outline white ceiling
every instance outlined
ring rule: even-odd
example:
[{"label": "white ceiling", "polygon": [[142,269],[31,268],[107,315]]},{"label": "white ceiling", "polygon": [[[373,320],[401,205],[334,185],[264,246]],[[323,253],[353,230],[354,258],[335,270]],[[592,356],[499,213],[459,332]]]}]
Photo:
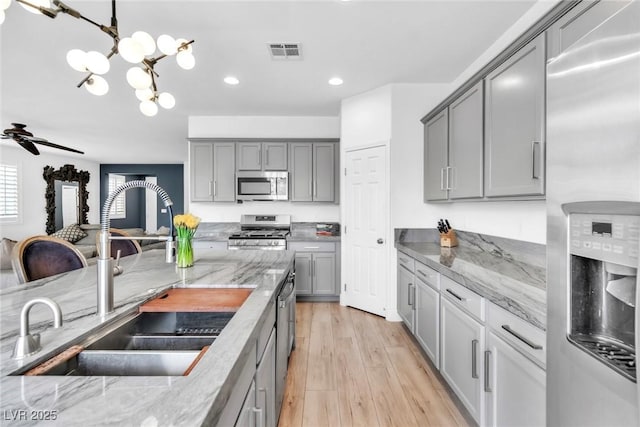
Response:
[{"label": "white ceiling", "polygon": [[[108,95],[97,97],[75,87],[84,76],[66,65],[66,52],[73,48],[108,52],[112,39],[89,24],[61,13],[55,20],[29,13],[15,3],[6,11],[6,20],[0,27],[1,130],[13,122],[27,123],[32,132],[53,142],[85,150],[85,158],[103,163],[174,163],[184,161],[188,115],[283,115],[338,116],[342,99],[391,83],[450,83],[508,28],[534,4],[534,0],[466,1],[377,1],[373,0],[273,1],[133,1],[121,0],[116,4],[120,36],[125,37],[138,30],[145,30],[155,37],[163,33],[195,40],[196,67],[189,71],[180,69],[172,57],[161,60],[156,66],[159,90],[174,93],[178,105],[172,110],[160,110],[157,116],[148,119],[139,112],[137,99],[124,78],[129,65],[119,55],[111,59],[111,71],[105,76],[111,86]],[[111,6],[108,0],[79,1],[67,0],[67,4],[98,23],[109,25]],[[296,61],[273,61],[266,46],[270,42],[300,42],[304,59]],[[228,86],[221,81],[229,73],[241,79],[238,86]],[[340,87],[328,86],[327,81],[337,74],[346,82]]]}]

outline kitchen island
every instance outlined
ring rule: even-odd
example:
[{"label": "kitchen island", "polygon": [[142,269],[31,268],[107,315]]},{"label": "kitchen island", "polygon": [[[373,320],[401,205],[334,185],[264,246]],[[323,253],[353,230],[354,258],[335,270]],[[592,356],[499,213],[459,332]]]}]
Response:
[{"label": "kitchen island", "polygon": [[[185,270],[164,262],[164,250],[151,250],[139,255],[124,258],[120,261],[125,272],[114,279],[115,311],[103,320],[96,316],[96,270],[93,266],[1,291],[0,382],[1,395],[0,416],[3,425],[56,425],[73,426],[102,425],[176,425],[194,426],[216,425],[243,367],[255,350],[255,341],[281,286],[293,265],[294,253],[286,251],[196,251],[195,265]],[[125,377],[57,376],[15,376],[11,374],[46,361],[69,347],[86,339],[105,322],[112,322],[130,315],[142,304],[160,295],[170,287],[254,285],[254,290],[188,376]],[[19,314],[25,302],[38,297],[49,297],[61,306],[64,322],[62,328],[53,329],[51,312],[42,305],[33,306],[30,317],[31,333],[41,333],[42,350],[20,362],[10,358],[19,330]]]}]

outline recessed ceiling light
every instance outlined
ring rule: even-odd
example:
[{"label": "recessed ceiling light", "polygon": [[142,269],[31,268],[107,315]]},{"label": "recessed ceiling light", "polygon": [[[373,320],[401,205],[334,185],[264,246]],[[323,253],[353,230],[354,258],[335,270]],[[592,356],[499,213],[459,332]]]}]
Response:
[{"label": "recessed ceiling light", "polygon": [[224,78],[224,82],[229,85],[235,85],[239,84],[239,79],[234,76],[228,76]]},{"label": "recessed ceiling light", "polygon": [[334,86],[338,86],[343,84],[343,80],[341,78],[337,77],[332,77],[328,82],[329,84]]}]

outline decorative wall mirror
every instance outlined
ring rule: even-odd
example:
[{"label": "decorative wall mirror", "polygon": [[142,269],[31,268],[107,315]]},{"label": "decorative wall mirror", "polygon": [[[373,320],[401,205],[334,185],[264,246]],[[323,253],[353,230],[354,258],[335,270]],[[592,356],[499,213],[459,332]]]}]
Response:
[{"label": "decorative wall mirror", "polygon": [[77,171],[74,165],[67,164],[57,170],[50,166],[44,166],[43,177],[47,183],[47,187],[45,192],[47,219],[46,226],[46,233],[51,234],[67,225],[68,221],[79,224],[84,224],[88,223],[87,214],[89,210],[87,184],[90,178],[89,171]]}]

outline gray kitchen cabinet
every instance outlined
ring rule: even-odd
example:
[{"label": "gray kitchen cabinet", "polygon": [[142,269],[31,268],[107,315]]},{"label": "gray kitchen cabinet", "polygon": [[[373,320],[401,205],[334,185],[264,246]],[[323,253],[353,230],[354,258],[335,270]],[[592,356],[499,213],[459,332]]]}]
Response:
[{"label": "gray kitchen cabinet", "polygon": [[289,148],[290,168],[290,201],[313,201],[313,143],[292,143]]},{"label": "gray kitchen cabinet", "polygon": [[191,142],[190,161],[191,201],[235,202],[235,147],[233,143],[227,142]]},{"label": "gray kitchen cabinet", "polygon": [[484,390],[486,394],[486,421],[485,425],[493,427],[508,426],[544,426],[546,422],[546,375],[545,371],[502,339],[494,331],[489,331],[487,339],[487,349],[484,354],[485,376]]},{"label": "gray kitchen cabinet", "polygon": [[312,295],[312,272],[311,268],[312,258],[312,253],[301,253],[296,251],[295,259],[296,283],[296,295]]},{"label": "gray kitchen cabinet", "polygon": [[275,363],[276,355],[276,348],[275,344],[276,338],[275,328],[272,327],[268,341],[261,359],[256,370],[255,384],[256,396],[255,396],[258,420],[257,425],[267,427],[276,427],[278,416],[276,413],[276,392],[275,388],[276,380],[276,367]]},{"label": "gray kitchen cabinet", "polygon": [[434,270],[419,263],[416,263],[415,282],[415,329],[414,333],[417,340],[436,368],[440,367],[440,309],[439,274]]},{"label": "gray kitchen cabinet", "polygon": [[424,125],[424,201],[432,201],[447,200],[448,196],[446,181],[448,173],[448,109],[444,109]]},{"label": "gray kitchen cabinet", "polygon": [[237,170],[242,171],[287,171],[287,144],[279,142],[239,142],[237,145]]},{"label": "gray kitchen cabinet", "polygon": [[339,295],[338,283],[339,283],[338,277],[339,271],[338,267],[335,242],[290,242],[287,249],[296,251],[295,259],[296,281],[296,296],[334,296]]},{"label": "gray kitchen cabinet", "polygon": [[542,33],[522,48],[493,71],[485,79],[486,98],[485,103],[485,193],[487,197],[544,195],[545,186],[545,143],[544,139],[545,87],[545,34]]},{"label": "gray kitchen cabinet", "polygon": [[197,202],[202,201],[213,201],[213,196],[212,187],[214,170],[213,153],[213,143],[207,142],[190,142],[190,185],[191,201]]},{"label": "gray kitchen cabinet", "polygon": [[484,326],[470,316],[448,299],[448,295],[447,298],[441,298],[441,350],[440,371],[442,375],[476,422],[483,425],[482,414],[483,416],[484,397],[482,390],[482,351],[484,347]]},{"label": "gray kitchen cabinet", "polygon": [[400,264],[398,267],[397,292],[397,305],[399,314],[406,326],[412,333],[414,332],[415,316],[415,293],[414,274],[410,271]]},{"label": "gray kitchen cabinet", "polygon": [[256,400],[255,389],[256,391],[255,381],[252,381],[248,392],[245,399],[237,420],[234,427],[256,427],[257,425],[256,418],[260,415],[260,411],[256,407]]},{"label": "gray kitchen cabinet", "polygon": [[293,143],[289,145],[291,193],[290,197],[291,201],[335,202],[335,143]]},{"label": "gray kitchen cabinet", "polygon": [[335,176],[335,144],[331,143],[313,143],[313,200],[317,202],[334,202],[335,196],[334,190],[335,186],[334,182]]},{"label": "gray kitchen cabinet", "polygon": [[446,181],[450,199],[478,198],[483,196],[483,177],[484,167],[483,156],[484,124],[483,105],[484,101],[482,80],[449,106],[449,139],[448,146],[449,160]]}]

